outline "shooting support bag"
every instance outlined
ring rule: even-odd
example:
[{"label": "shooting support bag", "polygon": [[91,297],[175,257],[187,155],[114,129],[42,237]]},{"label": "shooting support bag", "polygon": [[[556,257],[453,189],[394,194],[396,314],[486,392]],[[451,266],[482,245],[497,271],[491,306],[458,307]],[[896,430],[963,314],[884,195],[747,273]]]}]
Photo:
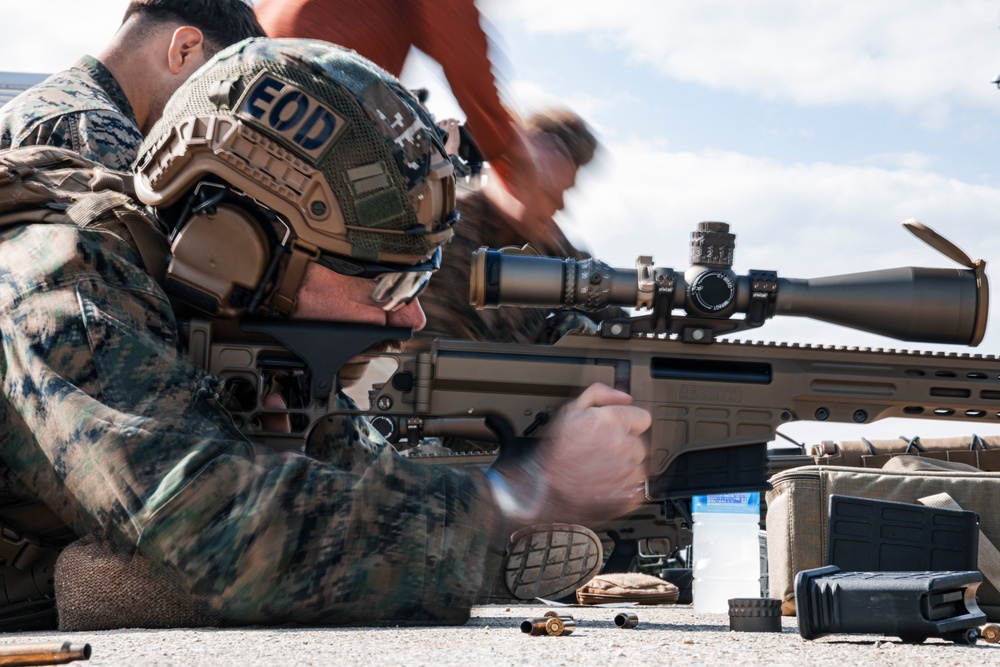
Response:
[{"label": "shooting support bag", "polygon": [[794,468],[777,473],[770,479],[773,489],[766,494],[769,591],[770,597],[782,600],[783,615],[795,614],[794,585],[797,572],[826,566],[830,496],[834,494],[975,511],[979,516],[979,568],[985,578],[978,590],[979,605],[991,621],[1000,621],[1000,553],[994,545],[1000,544],[1000,472],[983,472],[965,464],[908,456],[898,456],[883,469],[819,465]]},{"label": "shooting support bag", "polygon": [[880,468],[893,457],[908,455],[967,464],[984,471],[1000,472],[1000,436],[981,437],[975,434],[964,437],[922,439],[918,436],[911,438],[900,437],[894,440],[827,441],[809,448],[809,452],[817,465]]}]

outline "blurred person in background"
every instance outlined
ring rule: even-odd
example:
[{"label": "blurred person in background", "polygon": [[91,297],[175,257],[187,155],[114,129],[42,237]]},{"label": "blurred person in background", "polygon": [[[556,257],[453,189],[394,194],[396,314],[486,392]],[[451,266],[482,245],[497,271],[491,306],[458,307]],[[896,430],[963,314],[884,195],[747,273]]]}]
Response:
[{"label": "blurred person in background", "polygon": [[480,14],[473,0],[262,0],[256,9],[258,19],[269,36],[321,39],[352,49],[399,77],[411,47],[421,50],[442,66],[452,92],[467,117],[468,130],[492,170],[517,195],[524,206],[541,211],[547,206],[544,190],[549,173],[544,166],[554,158],[547,155],[550,145],[535,143],[501,101],[488,54],[488,38],[480,23]]},{"label": "blurred person in background", "polygon": [[539,165],[548,175],[541,187],[537,207],[523,205],[522,193],[515,184],[490,180],[482,189],[460,197],[457,205],[461,218],[452,241],[444,254],[442,265],[422,299],[429,323],[420,337],[440,337],[524,343],[551,343],[569,331],[592,331],[595,323],[583,314],[569,311],[556,313],[542,309],[524,308],[506,308],[477,311],[461,295],[468,294],[472,252],[482,246],[496,248],[529,244],[543,256],[585,258],[589,256],[570,242],[553,217],[564,207],[564,194],[574,186],[579,169],[592,161],[600,144],[587,124],[577,113],[564,109],[550,109],[533,114],[524,121],[524,131],[533,144],[546,145]]},{"label": "blurred person in background", "polygon": [[[596,322],[583,313],[532,308],[507,308],[476,310],[468,303],[472,252],[482,246],[496,247],[530,245],[543,256],[585,258],[589,256],[571,243],[553,217],[564,207],[564,194],[575,185],[578,170],[593,160],[599,142],[583,118],[567,109],[552,109],[535,113],[524,121],[524,130],[532,144],[544,146],[538,166],[549,176],[542,182],[536,207],[525,206],[519,185],[491,179],[483,188],[458,197],[457,207],[461,218],[433,281],[420,299],[427,316],[427,325],[410,347],[417,350],[437,337],[520,343],[552,343],[568,332],[596,332]],[[600,539],[590,528],[570,523],[542,523],[528,526],[512,534],[497,582],[489,595],[489,601],[545,599],[559,599],[572,594],[602,569],[603,546]],[[448,438],[441,443],[427,441],[407,455],[415,457],[458,451],[492,450],[496,445]],[[624,316],[620,308],[598,314],[598,321],[609,316]],[[446,124],[451,134],[448,146],[455,146],[456,124]]]}]

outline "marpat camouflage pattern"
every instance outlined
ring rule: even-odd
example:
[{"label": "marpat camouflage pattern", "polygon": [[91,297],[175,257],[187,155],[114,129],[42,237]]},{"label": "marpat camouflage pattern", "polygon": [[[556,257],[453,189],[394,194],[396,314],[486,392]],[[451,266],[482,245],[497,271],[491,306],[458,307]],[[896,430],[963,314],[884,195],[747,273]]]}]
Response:
[{"label": "marpat camouflage pattern", "polygon": [[104,65],[91,56],[85,56],[69,69],[54,75],[27,90],[0,108],[0,149],[34,145],[46,145],[66,148],[111,169],[127,171],[134,160],[143,137],[138,127],[132,107],[118,83]]},{"label": "marpat camouflage pattern", "polygon": [[79,535],[105,534],[127,550],[136,549],[180,572],[196,592],[211,596],[226,622],[348,624],[383,620],[464,622],[481,581],[491,503],[485,483],[446,468],[409,463],[377,439],[363,418],[331,418],[329,433],[316,432],[317,450],[339,459],[335,466],[304,455],[261,451],[236,432],[220,403],[217,383],[190,365],[180,353],[177,326],[166,296],[141,267],[138,256],[123,239],[106,231],[61,224],[32,224],[0,233],[0,322],[4,416],[2,458],[27,486]]},{"label": "marpat camouflage pattern", "polygon": [[[298,622],[311,624],[412,623],[463,623],[483,581],[490,526],[497,523],[488,485],[483,475],[409,462],[384,443],[361,416],[332,417],[314,433],[303,454],[265,450],[239,433],[228,416],[219,381],[185,360],[176,316],[165,293],[144,268],[122,225],[10,222],[0,230],[0,295],[2,456],[30,498],[40,499],[80,536],[93,534],[109,538],[125,551],[138,551],[175,572],[229,624]],[[298,67],[360,71],[356,57],[339,54],[331,61],[312,58],[320,43],[305,44]],[[421,179],[420,164],[406,163],[406,178]],[[268,45],[256,42],[249,57],[267,57]],[[336,407],[355,407],[345,395],[336,396]],[[355,82],[361,87],[382,77],[370,77]]]}]

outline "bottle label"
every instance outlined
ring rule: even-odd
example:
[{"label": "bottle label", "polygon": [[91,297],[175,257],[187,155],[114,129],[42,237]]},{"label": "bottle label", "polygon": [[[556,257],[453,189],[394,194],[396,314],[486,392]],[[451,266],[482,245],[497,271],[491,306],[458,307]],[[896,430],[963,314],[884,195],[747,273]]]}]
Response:
[{"label": "bottle label", "polygon": [[739,514],[750,514],[759,516],[760,508],[760,492],[743,492],[739,493],[717,494],[692,497],[692,513]]}]

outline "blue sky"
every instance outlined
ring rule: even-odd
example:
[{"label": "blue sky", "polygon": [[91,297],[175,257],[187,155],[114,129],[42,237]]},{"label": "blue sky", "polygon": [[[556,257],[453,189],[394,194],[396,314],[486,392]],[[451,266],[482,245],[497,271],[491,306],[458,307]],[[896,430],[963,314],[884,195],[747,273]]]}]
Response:
[{"label": "blue sky", "polygon": [[[1000,5],[986,0],[881,0],[874,2],[819,0],[621,0],[613,3],[588,0],[482,0],[481,7],[490,24],[496,63],[508,104],[521,112],[559,103],[576,109],[596,127],[605,147],[600,163],[583,171],[560,222],[598,257],[629,268],[638,254],[652,254],[659,265],[686,268],[688,235],[700,219],[728,221],[737,235],[735,270],[775,269],[784,277],[804,278],[908,265],[942,267],[956,266],[903,231],[900,220],[919,218],[976,258],[1000,262],[1000,236],[995,232],[1000,211],[1000,92],[990,83],[1000,72]],[[7,30],[0,48],[0,70],[50,72],[67,66],[81,54],[97,52],[116,28],[126,1],[39,0],[4,8]],[[903,343],[826,324],[788,318],[772,320],[748,339],[1000,354],[1000,324],[992,323],[979,349]],[[1000,426],[885,422],[864,427],[800,424],[782,431],[809,440],[925,434],[1000,433]],[[460,115],[433,66],[417,55],[407,67],[404,83],[432,87],[431,108],[439,118]],[[991,309],[1000,319],[1000,284],[996,282]]]}]

